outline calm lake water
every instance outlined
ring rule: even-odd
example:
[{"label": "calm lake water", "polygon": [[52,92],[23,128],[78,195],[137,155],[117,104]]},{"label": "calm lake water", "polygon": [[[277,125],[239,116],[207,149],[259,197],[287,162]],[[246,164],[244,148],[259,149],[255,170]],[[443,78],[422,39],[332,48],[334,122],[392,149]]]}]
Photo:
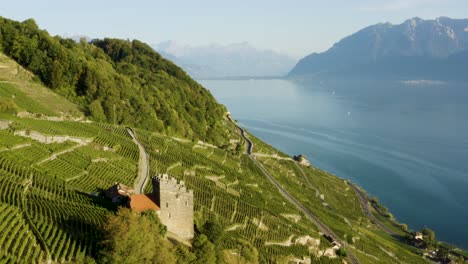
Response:
[{"label": "calm lake water", "polygon": [[416,231],[425,226],[435,230],[438,238],[468,249],[468,85],[451,85],[447,84],[429,85],[408,85],[400,83],[361,83],[355,82],[300,84],[285,80],[201,80],[202,84],[209,89],[218,100],[226,106],[237,121],[255,135],[289,155],[305,154],[313,165],[360,185],[387,206],[399,221],[407,224]]}]

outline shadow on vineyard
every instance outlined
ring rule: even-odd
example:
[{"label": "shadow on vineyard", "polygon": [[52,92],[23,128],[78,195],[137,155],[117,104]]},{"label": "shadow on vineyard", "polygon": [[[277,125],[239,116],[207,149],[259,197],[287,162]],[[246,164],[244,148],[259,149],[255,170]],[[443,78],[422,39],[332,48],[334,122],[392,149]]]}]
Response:
[{"label": "shadow on vineyard", "polygon": [[[98,257],[99,252],[101,248],[100,243],[102,239],[102,226],[98,224],[81,219],[77,217],[71,217],[57,224],[59,229],[78,243],[85,244],[89,245],[89,254],[93,257]],[[79,229],[76,228],[79,227]]]}]

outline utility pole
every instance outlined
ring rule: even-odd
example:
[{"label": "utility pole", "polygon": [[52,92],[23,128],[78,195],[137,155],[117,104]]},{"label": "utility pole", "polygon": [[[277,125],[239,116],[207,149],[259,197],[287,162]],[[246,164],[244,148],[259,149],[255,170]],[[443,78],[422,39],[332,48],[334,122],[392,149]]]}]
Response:
[{"label": "utility pole", "polygon": [[114,118],[113,122],[115,127],[116,123],[116,111],[115,102],[113,105],[113,111],[114,113],[113,120]]}]

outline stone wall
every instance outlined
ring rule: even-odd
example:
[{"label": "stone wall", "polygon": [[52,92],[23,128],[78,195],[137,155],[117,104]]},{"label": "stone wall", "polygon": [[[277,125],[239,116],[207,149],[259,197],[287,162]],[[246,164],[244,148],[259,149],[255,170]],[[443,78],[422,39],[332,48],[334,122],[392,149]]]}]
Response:
[{"label": "stone wall", "polygon": [[9,127],[10,121],[8,120],[0,120],[0,130],[8,129]]},{"label": "stone wall", "polygon": [[194,235],[194,219],[193,190],[187,190],[183,181],[177,182],[176,179],[165,174],[163,175],[159,175],[153,179],[153,184],[155,193],[158,194],[157,201],[159,203],[160,209],[159,215],[162,223],[167,226],[168,231],[185,240],[190,241]]},{"label": "stone wall", "polygon": [[47,144],[56,143],[62,143],[66,141],[70,141],[75,142],[79,144],[88,144],[92,142],[94,140],[91,138],[84,138],[69,136],[51,136],[47,135],[34,131],[28,131],[30,132],[23,130],[19,131],[15,131],[14,134],[17,135],[24,137],[28,137],[36,141]]}]

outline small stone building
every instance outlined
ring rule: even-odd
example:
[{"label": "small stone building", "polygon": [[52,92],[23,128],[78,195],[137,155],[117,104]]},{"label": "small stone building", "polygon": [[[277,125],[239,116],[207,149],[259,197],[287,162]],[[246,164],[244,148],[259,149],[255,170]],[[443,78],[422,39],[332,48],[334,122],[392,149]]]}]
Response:
[{"label": "small stone building", "polygon": [[423,240],[423,234],[420,232],[416,232],[414,236],[414,239],[417,240]]},{"label": "small stone building", "polygon": [[168,233],[178,240],[189,241],[194,238],[194,215],[193,190],[188,190],[183,181],[180,181],[165,174],[152,177],[153,191],[151,194],[135,194],[132,189],[122,184],[118,183],[109,188],[106,192],[106,196],[110,198],[114,203],[122,203],[126,200],[126,205],[133,210],[140,212],[147,210],[152,210],[157,211],[162,224],[167,226]]},{"label": "small stone building", "polygon": [[162,223],[167,226],[169,232],[184,240],[189,240],[193,239],[194,233],[194,213],[193,194],[193,190],[188,190],[182,180],[178,182],[176,179],[165,174],[152,178],[153,186],[154,190],[153,191],[157,196],[156,201],[160,208],[159,216]]},{"label": "small stone building", "polygon": [[106,196],[111,199],[113,203],[122,203],[124,200],[126,198],[133,194],[134,194],[134,190],[120,183],[116,182],[115,184],[105,191]]},{"label": "small stone building", "polygon": [[293,159],[299,163],[303,165],[308,167],[310,166],[310,162],[309,161],[305,155],[300,154],[296,156],[293,156]]}]

